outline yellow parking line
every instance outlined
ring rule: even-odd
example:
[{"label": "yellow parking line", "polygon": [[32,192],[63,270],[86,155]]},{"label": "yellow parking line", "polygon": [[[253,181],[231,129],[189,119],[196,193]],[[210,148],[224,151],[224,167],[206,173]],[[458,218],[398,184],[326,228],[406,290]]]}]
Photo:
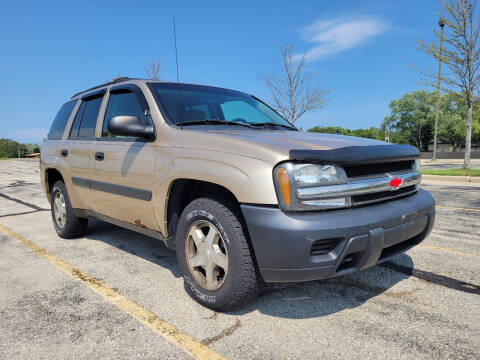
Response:
[{"label": "yellow parking line", "polygon": [[458,255],[476,257],[480,257],[480,254],[467,253],[458,251],[453,249],[446,248],[430,245],[424,244],[422,243],[417,246],[419,246],[425,248],[436,250],[440,251],[454,254]]},{"label": "yellow parking line", "polygon": [[472,208],[457,207],[449,206],[445,206],[437,205],[434,207],[439,208],[447,209],[460,210],[467,211],[480,212],[480,209]]},{"label": "yellow parking line", "polygon": [[209,359],[224,359],[224,358],[200,342],[179,330],[174,326],[159,317],[136,303],[126,298],[111,288],[105,285],[96,279],[86,274],[48,252],[19,234],[4,226],[0,225],[0,230],[19,241],[50,262],[74,278],[79,280],[108,301],[140,322],[159,334],[166,340],[179,348],[192,357],[200,360]]}]

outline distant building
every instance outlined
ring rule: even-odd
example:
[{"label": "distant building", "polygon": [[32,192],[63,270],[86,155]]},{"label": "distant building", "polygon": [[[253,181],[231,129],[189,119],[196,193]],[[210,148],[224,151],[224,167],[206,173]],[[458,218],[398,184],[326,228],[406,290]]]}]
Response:
[{"label": "distant building", "polygon": [[[459,148],[455,149],[453,144],[449,143],[437,142],[437,151],[440,152],[464,152],[465,150],[464,146],[463,146]],[[471,152],[480,152],[480,144],[472,144],[471,147]],[[433,141],[431,141],[428,145],[428,152],[433,152]]]},{"label": "distant building", "polygon": [[[454,147],[453,144],[449,143],[447,143],[437,142],[437,151],[442,152],[452,152],[454,151]],[[433,141],[428,144],[428,150],[429,152],[433,152]]]}]

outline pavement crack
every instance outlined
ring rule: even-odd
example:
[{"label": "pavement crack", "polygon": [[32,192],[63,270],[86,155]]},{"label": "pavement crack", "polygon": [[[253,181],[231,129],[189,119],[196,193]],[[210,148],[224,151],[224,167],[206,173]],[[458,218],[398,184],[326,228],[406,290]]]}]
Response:
[{"label": "pavement crack", "polygon": [[217,319],[218,315],[218,312],[212,312],[214,313],[210,316],[204,319],[210,320],[214,320]]},{"label": "pavement crack", "polygon": [[239,319],[237,317],[235,324],[223,330],[218,334],[212,337],[207,338],[201,341],[203,345],[209,345],[225,337],[230,336],[240,327],[241,327],[241,323]]},{"label": "pavement crack", "polygon": [[8,200],[13,201],[18,203],[36,210],[46,210],[48,209],[44,209],[34,204],[28,203],[16,198],[11,197],[2,193],[0,193],[0,197],[4,198]]},{"label": "pavement crack", "polygon": [[40,210],[35,210],[24,212],[10,214],[0,215],[0,218],[8,217],[12,216],[16,216],[30,214],[45,211],[51,211],[48,209],[38,209]]},{"label": "pavement crack", "polygon": [[37,185],[36,183],[24,181],[25,180],[17,180],[7,185],[0,188],[1,189],[3,189],[13,187],[24,186]]}]

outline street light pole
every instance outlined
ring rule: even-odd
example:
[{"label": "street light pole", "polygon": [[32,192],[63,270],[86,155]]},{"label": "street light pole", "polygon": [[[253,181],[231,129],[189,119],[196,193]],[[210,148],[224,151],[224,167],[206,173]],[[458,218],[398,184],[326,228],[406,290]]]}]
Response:
[{"label": "street light pole", "polygon": [[444,26],[446,22],[444,18],[440,18],[438,22],[441,29],[440,38],[439,60],[438,61],[438,74],[436,92],[435,118],[434,128],[433,151],[432,160],[436,160],[437,146],[438,123],[439,117],[440,94],[441,74],[442,54],[443,48],[443,44]]}]

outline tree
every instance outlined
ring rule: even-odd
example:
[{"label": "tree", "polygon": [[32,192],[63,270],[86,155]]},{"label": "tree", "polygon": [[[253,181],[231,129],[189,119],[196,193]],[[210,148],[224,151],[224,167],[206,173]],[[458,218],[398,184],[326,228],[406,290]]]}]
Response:
[{"label": "tree", "polygon": [[[442,96],[440,100],[440,114],[441,120],[438,131],[440,140],[445,143],[453,143],[454,151],[465,145],[465,119],[467,111],[467,106],[462,95],[455,93],[449,93]],[[476,102],[473,107],[472,136],[472,141],[480,141],[480,123],[479,119],[480,111],[480,103]]]},{"label": "tree", "polygon": [[[443,5],[446,15],[446,34],[444,38],[445,46],[442,53],[435,42],[428,44],[419,39],[419,48],[433,58],[444,63],[448,67],[449,73],[441,75],[441,82],[447,91],[457,90],[464,98],[466,105],[465,140],[465,149],[464,168],[470,168],[471,146],[473,119],[473,106],[478,100],[478,94],[480,87],[480,22],[476,0],[444,0]],[[439,79],[432,71],[427,69],[424,73],[427,77]],[[440,38],[440,33],[435,30],[435,35]]]},{"label": "tree", "polygon": [[328,126],[324,127],[316,126],[307,130],[309,131],[307,132],[323,133],[332,134],[347,135],[351,135],[351,130],[338,126]]},{"label": "tree", "polygon": [[0,139],[0,158],[12,158],[23,157],[27,154],[28,150],[26,145],[24,144],[20,144],[17,142],[13,140],[9,139]]},{"label": "tree", "polygon": [[329,90],[322,90],[311,85],[312,73],[306,73],[304,68],[306,60],[304,53],[298,60],[292,55],[292,45],[280,48],[282,62],[281,67],[281,71],[270,74],[264,74],[260,75],[260,79],[268,88],[272,97],[272,106],[289,121],[293,124],[303,115],[307,112],[317,110],[324,107]]},{"label": "tree", "polygon": [[324,133],[331,134],[338,134],[343,135],[360,137],[380,140],[384,140],[385,135],[383,131],[379,128],[373,127],[366,129],[350,129],[337,126],[330,126],[324,127],[316,126],[308,130],[308,132]]},{"label": "tree", "polygon": [[438,131],[438,138],[444,143],[449,143],[453,145],[453,150],[455,151],[465,144],[465,135],[464,116],[466,107],[461,96],[455,93],[448,93],[442,96],[441,96],[439,109],[440,115],[440,119]]},{"label": "tree", "polygon": [[393,100],[390,104],[391,115],[386,117],[381,128],[388,132],[392,133],[396,131],[400,132],[401,136],[396,138],[397,142],[403,142],[405,141],[416,146],[420,151],[424,149],[432,138],[432,129],[434,117],[434,94],[423,90],[419,90],[411,93],[407,93],[398,100]]},{"label": "tree", "polygon": [[37,153],[40,152],[40,149],[38,144],[26,143],[22,144],[26,147],[27,154],[33,153]]},{"label": "tree", "polygon": [[154,61],[153,59],[149,59],[148,67],[144,69],[148,79],[156,80],[160,80],[159,73],[160,70],[163,64],[163,62],[160,58]]}]

